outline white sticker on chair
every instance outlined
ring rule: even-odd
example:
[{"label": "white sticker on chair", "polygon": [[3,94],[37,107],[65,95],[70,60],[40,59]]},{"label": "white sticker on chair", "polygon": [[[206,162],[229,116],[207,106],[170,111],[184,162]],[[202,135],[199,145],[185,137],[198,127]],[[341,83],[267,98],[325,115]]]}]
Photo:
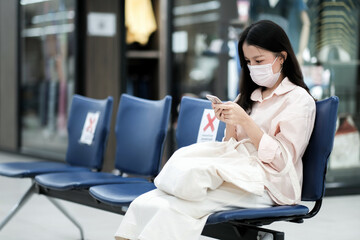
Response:
[{"label": "white sticker on chair", "polygon": [[85,123],[83,127],[82,134],[80,139],[80,143],[82,143],[90,145],[92,144],[95,132],[100,114],[100,112],[93,113],[89,111],[86,117]]},{"label": "white sticker on chair", "polygon": [[204,109],[204,110],[198,134],[197,142],[204,142],[215,141],[219,125],[219,121],[216,117],[213,109]]}]

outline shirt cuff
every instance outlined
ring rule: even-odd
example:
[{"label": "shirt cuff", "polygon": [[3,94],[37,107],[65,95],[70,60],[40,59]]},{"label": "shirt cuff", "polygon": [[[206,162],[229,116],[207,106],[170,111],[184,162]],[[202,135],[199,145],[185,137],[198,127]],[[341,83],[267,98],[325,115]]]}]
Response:
[{"label": "shirt cuff", "polygon": [[267,134],[264,133],[260,141],[258,151],[258,156],[261,161],[267,163],[269,163],[273,161],[278,148],[278,144],[276,140],[271,137]]}]

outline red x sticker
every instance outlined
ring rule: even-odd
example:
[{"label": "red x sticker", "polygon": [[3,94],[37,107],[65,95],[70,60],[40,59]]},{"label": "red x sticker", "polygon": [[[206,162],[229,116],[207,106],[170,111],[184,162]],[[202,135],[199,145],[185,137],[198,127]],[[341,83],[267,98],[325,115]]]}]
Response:
[{"label": "red x sticker", "polygon": [[86,116],[86,117],[82,132],[80,139],[80,142],[83,143],[90,145],[92,144],[98,121],[99,120],[100,112],[94,112],[96,113],[88,112]]},{"label": "red x sticker", "polygon": [[207,115],[208,123],[204,128],[203,131],[205,132],[210,126],[212,133],[215,129],[215,128],[213,124],[213,123],[216,118],[216,117],[215,115],[212,119],[209,112]]},{"label": "red x sticker", "polygon": [[197,142],[204,142],[215,141],[216,139],[217,134],[219,125],[219,121],[216,117],[213,109],[204,109],[201,120],[198,130]]},{"label": "red x sticker", "polygon": [[97,119],[94,117],[90,117],[89,120],[88,124],[89,124],[86,129],[87,132],[89,132],[93,133],[94,131],[93,132],[94,127],[93,126],[95,122]]}]

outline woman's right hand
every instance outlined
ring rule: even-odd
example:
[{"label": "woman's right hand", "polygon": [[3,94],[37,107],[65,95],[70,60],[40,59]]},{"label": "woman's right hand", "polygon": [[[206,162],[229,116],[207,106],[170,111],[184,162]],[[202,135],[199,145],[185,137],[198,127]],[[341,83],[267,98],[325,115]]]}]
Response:
[{"label": "woman's right hand", "polygon": [[221,120],[222,114],[221,116],[222,109],[216,106],[220,104],[216,103],[212,103],[212,107],[215,113],[216,118],[221,121]]}]

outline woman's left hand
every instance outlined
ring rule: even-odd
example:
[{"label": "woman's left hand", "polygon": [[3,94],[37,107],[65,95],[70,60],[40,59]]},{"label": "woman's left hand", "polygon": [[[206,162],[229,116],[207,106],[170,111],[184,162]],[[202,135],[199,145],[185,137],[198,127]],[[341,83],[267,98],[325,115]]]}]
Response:
[{"label": "woman's left hand", "polygon": [[249,119],[249,115],[245,112],[243,108],[238,105],[237,103],[231,102],[227,102],[222,104],[217,104],[216,107],[217,108],[221,109],[221,115],[220,120],[226,123],[226,124],[235,125],[242,125]]}]

